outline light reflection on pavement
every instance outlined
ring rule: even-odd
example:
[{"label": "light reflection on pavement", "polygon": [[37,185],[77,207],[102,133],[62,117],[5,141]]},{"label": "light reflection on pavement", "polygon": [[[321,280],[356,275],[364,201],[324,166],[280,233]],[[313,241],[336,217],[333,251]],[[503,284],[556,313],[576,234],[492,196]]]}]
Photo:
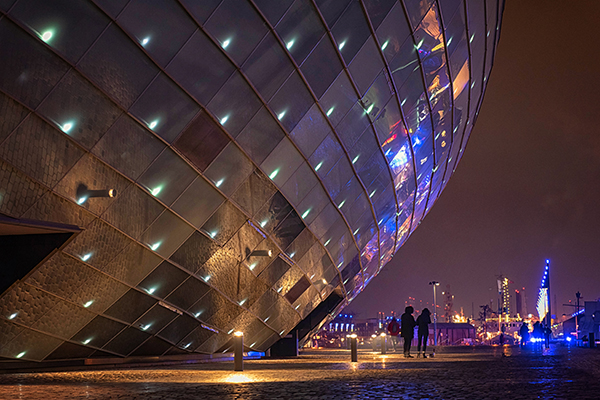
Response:
[{"label": "light reflection on pavement", "polygon": [[218,362],[174,365],[165,367],[0,375],[0,399],[76,399],[180,399],[191,398],[248,399],[269,398],[323,399],[416,398],[443,399],[474,398],[523,399],[538,398],[600,398],[600,351],[593,349],[568,348],[556,346],[549,350],[521,350],[517,348],[457,348],[440,351],[435,358],[421,359],[404,359],[401,354],[393,353],[383,356],[367,351],[359,352],[359,363],[349,363],[349,351],[312,351],[298,358],[273,360],[269,359],[244,361],[244,372],[233,372],[233,362]]}]

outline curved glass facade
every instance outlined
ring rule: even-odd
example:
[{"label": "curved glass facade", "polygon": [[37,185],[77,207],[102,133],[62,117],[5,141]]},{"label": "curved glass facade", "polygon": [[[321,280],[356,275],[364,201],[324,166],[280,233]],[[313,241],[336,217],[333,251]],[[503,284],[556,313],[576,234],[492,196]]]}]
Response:
[{"label": "curved glass facade", "polygon": [[[0,299],[0,357],[39,361],[74,358],[228,352],[233,330],[243,330],[247,349],[264,351],[289,332],[302,326],[301,337],[324,323],[352,300],[392,257],[435,203],[461,158],[481,104],[498,40],[503,1],[481,0],[295,0],[268,1],[116,0],[0,0],[0,197],[0,213],[19,220],[65,224],[83,229],[5,288]],[[92,191],[114,189],[113,197]]]}]

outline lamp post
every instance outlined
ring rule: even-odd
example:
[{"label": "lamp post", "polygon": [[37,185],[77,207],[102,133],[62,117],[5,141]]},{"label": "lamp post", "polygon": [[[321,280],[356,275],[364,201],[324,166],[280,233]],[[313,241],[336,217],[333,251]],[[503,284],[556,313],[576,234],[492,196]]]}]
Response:
[{"label": "lamp post", "polygon": [[437,346],[437,306],[436,291],[436,287],[439,286],[439,282],[435,281],[432,281],[428,283],[430,284],[428,285],[432,285],[433,289],[434,305],[434,346]]}]

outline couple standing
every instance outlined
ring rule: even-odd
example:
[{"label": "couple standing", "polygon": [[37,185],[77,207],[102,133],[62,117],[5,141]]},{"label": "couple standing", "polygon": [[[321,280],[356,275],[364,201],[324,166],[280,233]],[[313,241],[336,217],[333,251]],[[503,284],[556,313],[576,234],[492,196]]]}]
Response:
[{"label": "couple standing", "polygon": [[423,357],[427,359],[426,349],[429,332],[428,326],[431,322],[430,311],[425,307],[415,322],[413,315],[414,309],[412,306],[407,306],[401,318],[401,322],[400,327],[394,317],[388,326],[388,330],[392,336],[396,336],[396,341],[398,334],[398,327],[400,331],[400,336],[404,338],[404,357],[409,358],[413,358],[410,354],[411,343],[414,337],[414,330],[415,326],[418,326],[418,339],[417,358],[419,358],[421,354],[421,344],[423,347]]}]

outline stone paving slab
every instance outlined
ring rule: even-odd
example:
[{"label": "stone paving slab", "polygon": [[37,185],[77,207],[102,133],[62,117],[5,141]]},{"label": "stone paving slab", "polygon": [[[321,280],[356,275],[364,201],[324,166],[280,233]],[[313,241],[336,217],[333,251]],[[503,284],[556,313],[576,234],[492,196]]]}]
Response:
[{"label": "stone paving slab", "polygon": [[593,349],[571,348],[556,346],[548,350],[521,350],[517,348],[474,348],[458,352],[443,352],[430,359],[404,359],[401,354],[382,355],[365,351],[359,352],[359,363],[349,363],[349,351],[313,351],[294,359],[245,361],[244,372],[234,372],[232,362],[181,365],[157,368],[141,368],[126,370],[117,370],[13,374],[0,376],[0,399],[336,399],[600,399],[600,351]]}]

